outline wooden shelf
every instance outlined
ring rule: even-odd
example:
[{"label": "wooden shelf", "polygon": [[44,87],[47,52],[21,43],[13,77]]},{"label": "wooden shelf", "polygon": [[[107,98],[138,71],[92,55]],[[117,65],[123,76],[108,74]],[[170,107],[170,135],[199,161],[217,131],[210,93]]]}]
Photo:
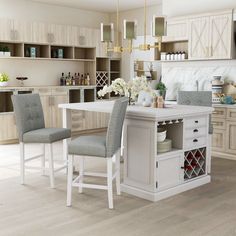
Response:
[{"label": "wooden shelf", "polygon": [[[28,44],[24,44],[24,57],[33,58],[50,58],[50,49],[49,45],[44,45]],[[31,49],[34,48],[35,50],[35,57],[31,57]]]},{"label": "wooden shelf", "polygon": [[[4,48],[5,47],[7,47],[8,48],[10,53],[11,53],[11,57],[20,58],[18,57],[23,57],[23,43],[14,43],[8,42],[10,43],[6,42],[0,42],[0,46]],[[5,57],[1,57],[1,58],[5,58]],[[8,57],[6,57],[6,58],[10,58]]]},{"label": "wooden shelf", "polygon": [[188,56],[188,41],[186,40],[182,41],[176,41],[164,42],[160,45],[162,45],[161,51],[159,51],[157,47],[155,50],[155,60],[160,60],[161,58],[161,52],[171,53],[172,52],[174,53],[182,51],[180,52],[184,52],[183,51],[187,54],[185,55]]},{"label": "wooden shelf", "polygon": [[94,62],[96,58],[95,57],[95,52],[96,54],[95,48],[89,48],[79,47],[75,47],[74,50],[74,59],[87,60],[94,60]]}]

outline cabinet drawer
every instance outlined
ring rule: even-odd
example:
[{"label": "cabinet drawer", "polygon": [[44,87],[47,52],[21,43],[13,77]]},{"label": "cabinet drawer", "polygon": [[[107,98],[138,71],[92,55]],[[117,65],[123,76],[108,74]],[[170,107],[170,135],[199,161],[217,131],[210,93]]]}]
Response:
[{"label": "cabinet drawer", "polygon": [[222,119],[226,117],[226,108],[215,108],[215,109],[212,113],[212,118],[222,118]]},{"label": "cabinet drawer", "polygon": [[187,139],[193,139],[198,137],[205,136],[207,134],[207,130],[206,126],[202,126],[204,127],[200,127],[192,129],[186,129],[186,131],[185,135]]},{"label": "cabinet drawer", "polygon": [[234,121],[236,121],[236,109],[227,109],[227,119]]},{"label": "cabinet drawer", "polygon": [[192,128],[192,129],[200,127],[205,127],[203,126],[207,127],[207,118],[205,117],[195,117],[197,118],[192,118],[186,119],[185,124],[187,129]]},{"label": "cabinet drawer", "polygon": [[226,127],[226,120],[224,119],[216,118],[212,118],[212,121],[211,122],[213,126],[213,129],[225,129]]},{"label": "cabinet drawer", "polygon": [[188,150],[195,149],[196,147],[203,146],[207,144],[206,136],[202,137],[192,138],[186,139],[185,145],[185,149]]}]

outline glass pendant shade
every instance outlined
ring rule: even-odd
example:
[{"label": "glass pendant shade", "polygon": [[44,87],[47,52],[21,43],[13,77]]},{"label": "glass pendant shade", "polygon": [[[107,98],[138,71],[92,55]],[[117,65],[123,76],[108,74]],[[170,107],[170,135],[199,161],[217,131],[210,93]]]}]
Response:
[{"label": "glass pendant shade", "polygon": [[123,25],[124,23],[124,39],[131,40],[136,39],[137,25],[137,21],[130,21],[124,20]]},{"label": "glass pendant shade", "polygon": [[166,35],[166,21],[165,17],[161,17],[153,16],[152,29],[152,36],[155,37],[161,37]]},{"label": "glass pendant shade", "polygon": [[101,42],[113,42],[114,40],[114,26],[111,22],[111,24],[105,24],[101,23]]}]

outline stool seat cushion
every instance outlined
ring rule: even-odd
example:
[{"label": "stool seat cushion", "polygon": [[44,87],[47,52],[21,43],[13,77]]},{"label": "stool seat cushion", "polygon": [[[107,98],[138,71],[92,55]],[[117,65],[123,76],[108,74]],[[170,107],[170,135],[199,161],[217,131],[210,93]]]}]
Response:
[{"label": "stool seat cushion", "polygon": [[38,129],[27,132],[23,134],[23,142],[28,143],[52,143],[60,140],[69,138],[71,137],[71,133],[70,129],[60,128],[41,128],[43,129]]},{"label": "stool seat cushion", "polygon": [[70,142],[68,146],[68,150],[69,154],[78,155],[102,157],[106,157],[106,136],[97,136],[93,135],[95,136],[82,136],[75,139]]}]

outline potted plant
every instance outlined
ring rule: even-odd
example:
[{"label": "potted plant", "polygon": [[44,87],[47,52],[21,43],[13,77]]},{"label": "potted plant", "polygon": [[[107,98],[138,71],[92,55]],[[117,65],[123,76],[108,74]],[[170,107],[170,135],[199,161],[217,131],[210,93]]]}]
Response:
[{"label": "potted plant", "polygon": [[4,55],[3,47],[4,46],[0,45],[0,57],[3,57]]},{"label": "potted plant", "polygon": [[6,47],[3,47],[4,56],[6,57],[10,57],[11,55],[11,54],[10,50],[8,46],[4,46]]},{"label": "potted plant", "polygon": [[156,86],[157,95],[160,96],[164,97],[162,98],[165,99],[166,91],[167,90],[166,85],[162,82],[160,80]]},{"label": "potted plant", "polygon": [[9,77],[6,73],[0,73],[0,86],[2,87],[3,86],[7,86],[8,85]]}]

